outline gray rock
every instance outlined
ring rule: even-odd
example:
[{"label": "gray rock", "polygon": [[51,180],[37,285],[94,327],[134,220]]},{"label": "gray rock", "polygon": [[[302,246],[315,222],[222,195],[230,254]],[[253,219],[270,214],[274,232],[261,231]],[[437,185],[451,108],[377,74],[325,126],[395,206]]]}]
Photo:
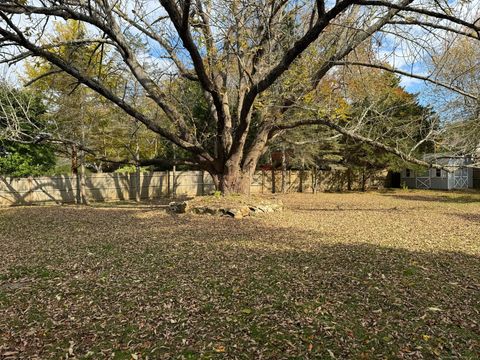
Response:
[{"label": "gray rock", "polygon": [[203,210],[202,214],[214,215],[218,215],[218,210],[215,208],[209,207],[207,206],[203,208]]},{"label": "gray rock", "polygon": [[192,210],[193,213],[196,214],[205,214],[207,210],[207,208],[202,206],[198,206],[200,207],[194,207]]},{"label": "gray rock", "polygon": [[189,206],[188,202],[184,201],[180,202],[170,202],[169,205],[169,210],[176,213],[186,213],[188,210]]},{"label": "gray rock", "polygon": [[269,213],[273,212],[273,210],[269,205],[263,204],[257,207],[260,213],[261,212],[265,213]]}]

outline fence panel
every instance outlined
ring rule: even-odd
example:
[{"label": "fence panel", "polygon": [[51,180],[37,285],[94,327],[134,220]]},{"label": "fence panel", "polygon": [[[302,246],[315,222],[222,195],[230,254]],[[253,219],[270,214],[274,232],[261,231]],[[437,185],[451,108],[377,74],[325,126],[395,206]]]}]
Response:
[{"label": "fence panel", "polygon": [[[208,173],[201,171],[175,171],[175,177],[173,171],[161,172],[141,173],[139,181],[136,174],[106,173],[89,174],[85,179],[86,187],[85,191],[89,201],[115,201],[132,200],[136,198],[137,185],[140,190],[140,198],[145,199],[153,199],[175,195],[180,196],[194,196],[211,194],[215,189],[212,177]],[[79,195],[79,191],[76,177],[68,176],[61,176],[26,178],[8,178],[0,176],[0,206],[19,205],[54,202],[59,203],[74,203]],[[263,170],[255,173],[252,177],[250,194],[266,194],[274,192],[278,193],[282,192],[282,171]],[[285,175],[285,192],[312,192],[314,178],[311,172],[292,171],[288,170]],[[317,190],[341,190],[345,188],[345,173],[341,171],[327,171],[317,175]],[[480,175],[478,180],[480,188]]]}]

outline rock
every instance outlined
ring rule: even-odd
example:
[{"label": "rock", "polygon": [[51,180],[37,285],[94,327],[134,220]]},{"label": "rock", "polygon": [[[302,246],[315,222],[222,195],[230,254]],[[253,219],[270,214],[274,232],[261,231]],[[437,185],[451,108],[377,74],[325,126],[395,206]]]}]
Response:
[{"label": "rock", "polygon": [[264,211],[262,207],[262,206],[258,205],[260,206],[251,207],[251,210],[253,214],[259,214],[264,213]]},{"label": "rock", "polygon": [[273,212],[273,210],[269,205],[263,204],[261,205],[260,205],[256,208],[260,211],[258,212],[269,213]]},{"label": "rock", "polygon": [[279,204],[272,204],[269,206],[272,210],[273,211],[278,211],[282,210],[282,206]]},{"label": "rock", "polygon": [[205,214],[207,214],[215,216],[221,215],[219,214],[221,213],[219,209],[211,207],[206,207],[205,210]]},{"label": "rock", "polygon": [[273,203],[263,202],[257,205],[246,205],[238,204],[238,207],[221,207],[216,204],[200,204],[196,205],[195,202],[191,203],[185,201],[169,202],[169,210],[175,213],[187,213],[187,212],[200,215],[227,216],[237,219],[264,213],[271,213],[283,210],[283,204],[280,200]]},{"label": "rock", "polygon": [[235,209],[233,208],[231,209],[227,209],[225,210],[225,214],[234,218],[235,219],[242,219],[244,217],[242,213],[239,209]]},{"label": "rock", "polygon": [[189,205],[188,202],[184,201],[180,202],[170,202],[169,205],[169,210],[176,213],[186,213],[188,210]]},{"label": "rock", "polygon": [[251,215],[250,214],[250,208],[248,206],[244,206],[240,208],[240,211],[243,217]]},{"label": "rock", "polygon": [[194,207],[191,211],[195,214],[205,214],[207,209],[206,207],[201,206],[199,207]]}]

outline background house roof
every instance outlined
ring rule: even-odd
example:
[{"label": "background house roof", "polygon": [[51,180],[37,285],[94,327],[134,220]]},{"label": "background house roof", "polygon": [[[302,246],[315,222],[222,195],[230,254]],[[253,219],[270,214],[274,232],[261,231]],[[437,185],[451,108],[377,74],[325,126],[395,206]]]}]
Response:
[{"label": "background house roof", "polygon": [[435,163],[439,165],[450,167],[459,167],[473,163],[472,162],[472,158],[469,156],[463,156],[444,154],[424,154],[424,160],[431,163]]}]

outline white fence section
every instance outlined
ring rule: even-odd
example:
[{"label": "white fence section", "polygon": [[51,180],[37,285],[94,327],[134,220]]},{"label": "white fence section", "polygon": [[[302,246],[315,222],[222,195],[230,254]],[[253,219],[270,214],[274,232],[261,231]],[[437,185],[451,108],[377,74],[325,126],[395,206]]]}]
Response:
[{"label": "white fence section", "polygon": [[[85,177],[85,192],[89,201],[117,201],[134,200],[139,189],[141,199],[155,199],[173,196],[193,196],[209,194],[216,190],[212,178],[207,172],[199,171],[176,171],[174,176],[172,171],[161,172],[142,173],[138,179],[136,174],[104,173],[91,174]],[[57,203],[73,203],[80,198],[79,180],[76,176],[61,176],[26,178],[8,178],[0,176],[0,206],[23,205],[52,202]],[[257,171],[252,177],[250,194],[281,192],[283,183],[285,192],[312,192],[314,183],[317,191],[340,191],[346,188],[347,180],[345,171],[328,171],[315,175],[308,171],[287,171],[282,182],[282,171]],[[384,180],[383,176],[370,178],[366,187],[381,187]],[[353,188],[359,188],[358,181],[354,181]]]},{"label": "white fence section", "polygon": [[[89,201],[118,201],[135,199],[137,186],[140,190],[141,199],[153,199],[172,195],[174,191],[178,195],[194,196],[209,193],[214,190],[214,185],[210,175],[201,171],[177,171],[174,177],[172,172],[162,172],[142,173],[138,179],[136,174],[105,173],[91,174],[85,177],[85,190]],[[8,178],[0,177],[0,205],[16,205],[52,202],[61,203],[74,203],[79,196],[78,178],[74,176],[51,176],[53,177]]]}]

